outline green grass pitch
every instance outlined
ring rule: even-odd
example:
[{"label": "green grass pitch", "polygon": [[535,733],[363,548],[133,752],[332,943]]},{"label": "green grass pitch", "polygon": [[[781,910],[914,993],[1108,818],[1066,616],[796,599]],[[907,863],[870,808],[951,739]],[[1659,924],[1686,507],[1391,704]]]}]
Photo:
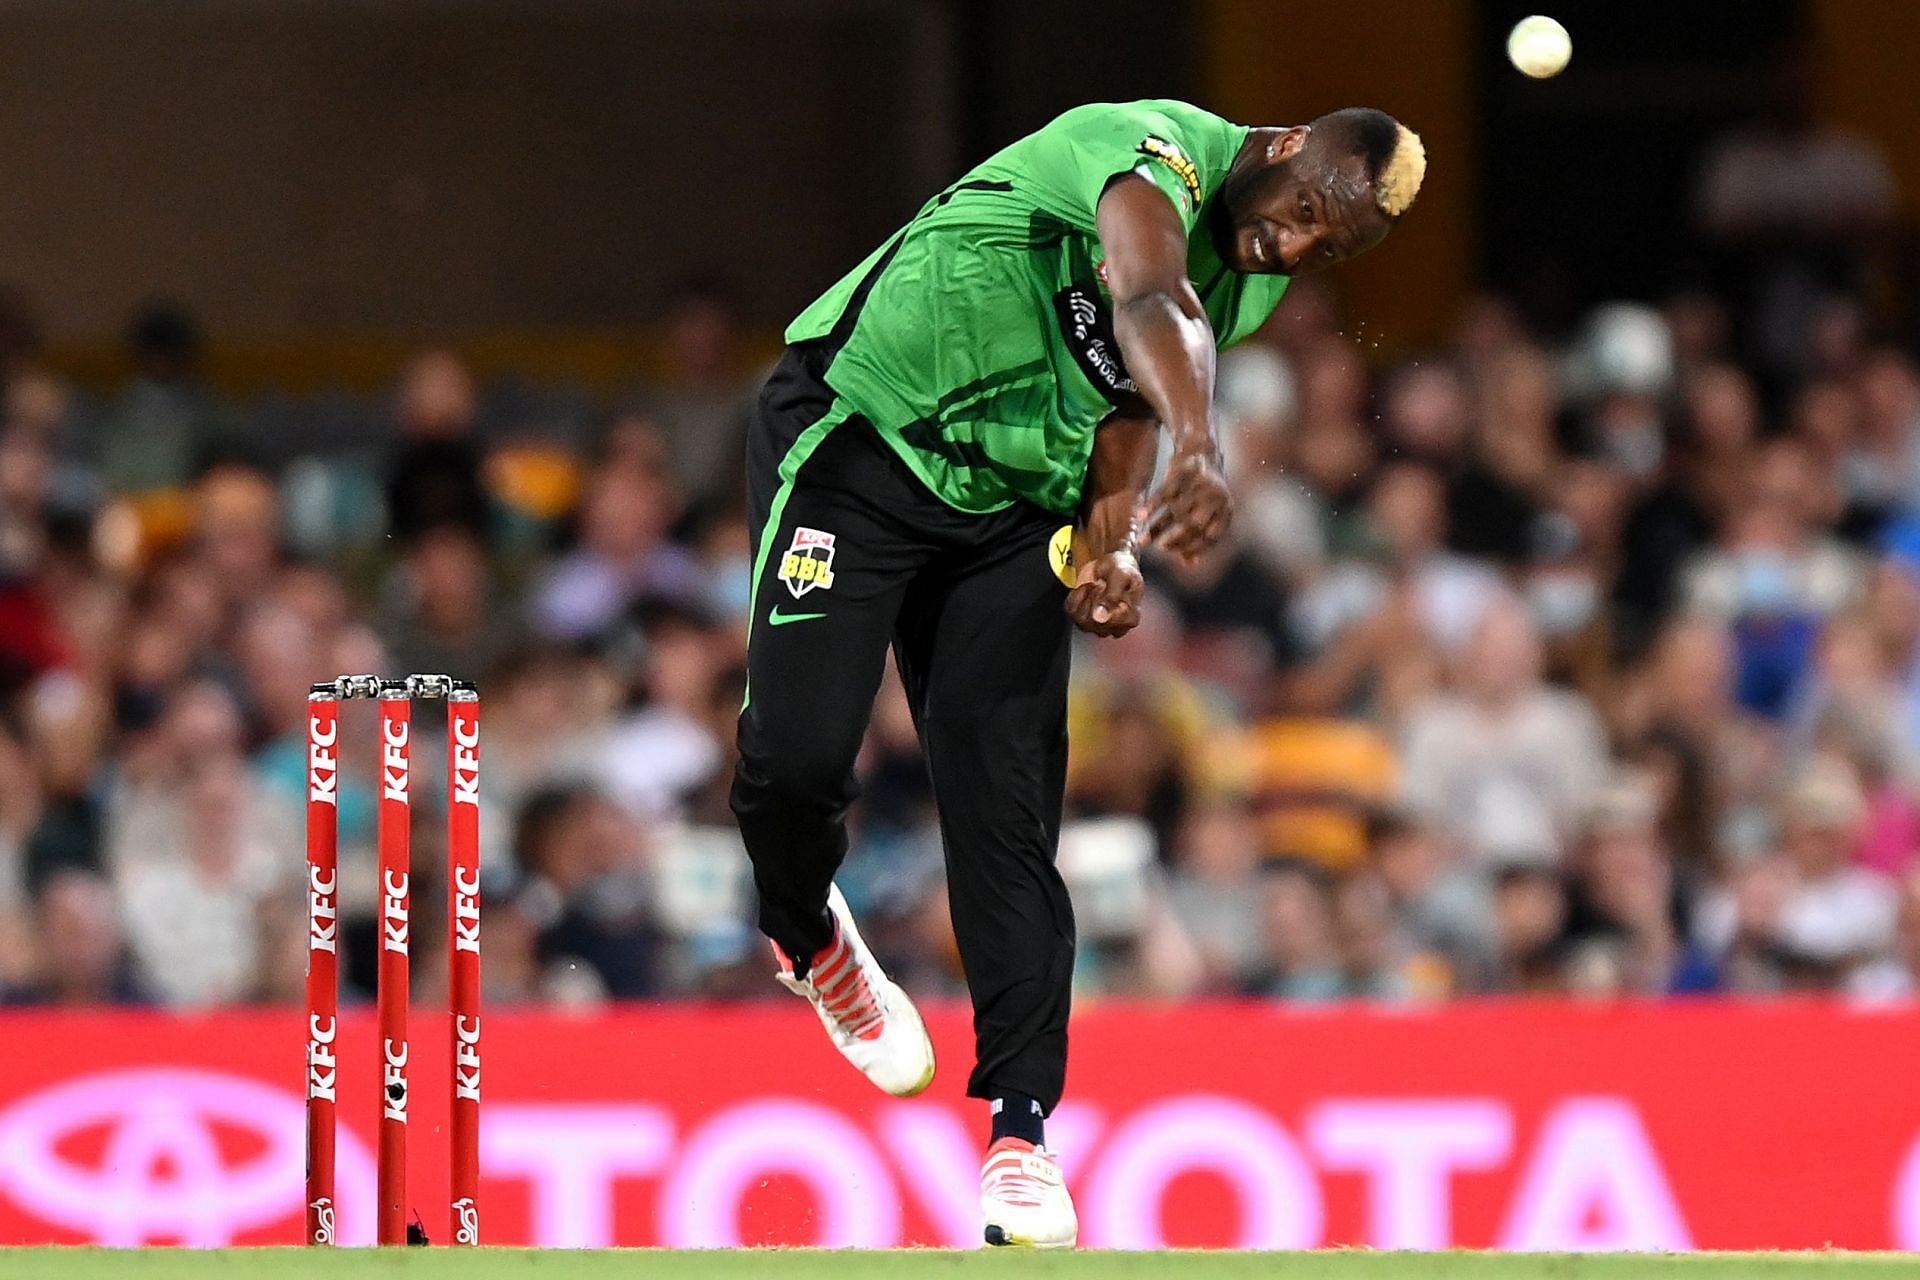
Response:
[{"label": "green grass pitch", "polygon": [[208,1251],[0,1248],[0,1278],[26,1280],[241,1280],[370,1280],[428,1278],[456,1280],[715,1280],[764,1276],[769,1280],[839,1280],[997,1277],[1122,1278],[1310,1280],[1688,1280],[1791,1280],[1798,1277],[1920,1276],[1920,1255],[1824,1253],[1713,1254],[1676,1256],[1401,1254],[1361,1251],[1279,1254],[1176,1252],[1153,1253],[902,1250],[881,1252],[785,1250],[719,1252],[474,1250],[310,1250],[293,1248]]}]

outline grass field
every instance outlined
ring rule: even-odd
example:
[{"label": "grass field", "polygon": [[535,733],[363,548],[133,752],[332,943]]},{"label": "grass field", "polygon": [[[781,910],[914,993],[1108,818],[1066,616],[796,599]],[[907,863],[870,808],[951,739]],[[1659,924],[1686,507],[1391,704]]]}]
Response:
[{"label": "grass field", "polygon": [[1220,1279],[1326,1277],[1330,1280],[1707,1280],[1768,1280],[1813,1277],[1920,1275],[1920,1255],[1818,1253],[1661,1256],[1581,1255],[1399,1254],[1355,1251],[1302,1254],[1081,1252],[1058,1254],[970,1251],[743,1251],[737,1252],[476,1250],[344,1250],[262,1249],[207,1251],[0,1248],[0,1280],[187,1280],[191,1278],[357,1280],[431,1278],[450,1280],[726,1280],[750,1277],[772,1280],[838,1280],[999,1277]]}]

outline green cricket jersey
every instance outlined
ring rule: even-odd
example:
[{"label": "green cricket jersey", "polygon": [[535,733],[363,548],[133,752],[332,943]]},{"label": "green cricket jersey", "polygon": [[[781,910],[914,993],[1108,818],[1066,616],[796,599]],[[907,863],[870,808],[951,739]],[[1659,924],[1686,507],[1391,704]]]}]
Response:
[{"label": "green cricket jersey", "polygon": [[1168,196],[1189,232],[1188,269],[1222,348],[1246,336],[1271,314],[1287,285],[1286,277],[1232,273],[1221,261],[1208,226],[1213,202],[1250,130],[1184,103],[1154,100],[1078,107],[989,159],[925,205],[916,218],[799,316],[785,333],[790,343],[833,336],[840,343],[826,379],[852,410],[865,417],[935,493],[958,510],[985,513],[1022,498],[1065,515],[1077,509],[1096,427],[1118,400],[1135,392],[1113,335],[1111,303],[1095,221],[1096,204],[1113,177],[1133,171],[1153,181]]}]

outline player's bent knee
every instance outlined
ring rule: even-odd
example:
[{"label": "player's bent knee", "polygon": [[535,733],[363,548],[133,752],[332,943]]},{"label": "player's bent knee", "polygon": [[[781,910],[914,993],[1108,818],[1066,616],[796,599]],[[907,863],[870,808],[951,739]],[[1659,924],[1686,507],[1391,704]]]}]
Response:
[{"label": "player's bent knee", "polygon": [[853,793],[853,766],[859,743],[847,750],[815,739],[795,739],[750,749],[744,741],[730,797],[735,816],[744,817],[765,807],[838,809],[848,803]]}]

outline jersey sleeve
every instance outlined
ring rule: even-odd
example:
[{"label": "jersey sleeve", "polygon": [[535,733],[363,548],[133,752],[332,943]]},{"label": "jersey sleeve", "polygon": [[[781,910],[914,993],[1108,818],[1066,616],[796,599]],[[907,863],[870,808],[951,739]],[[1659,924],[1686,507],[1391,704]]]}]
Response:
[{"label": "jersey sleeve", "polygon": [[1062,206],[1058,211],[1087,230],[1094,230],[1098,202],[1114,177],[1133,172],[1154,183],[1168,197],[1189,233],[1197,221],[1206,184],[1196,159],[1200,149],[1184,124],[1166,113],[1136,104],[1098,104],[1070,111],[1042,130],[1038,169],[1049,179]]}]

